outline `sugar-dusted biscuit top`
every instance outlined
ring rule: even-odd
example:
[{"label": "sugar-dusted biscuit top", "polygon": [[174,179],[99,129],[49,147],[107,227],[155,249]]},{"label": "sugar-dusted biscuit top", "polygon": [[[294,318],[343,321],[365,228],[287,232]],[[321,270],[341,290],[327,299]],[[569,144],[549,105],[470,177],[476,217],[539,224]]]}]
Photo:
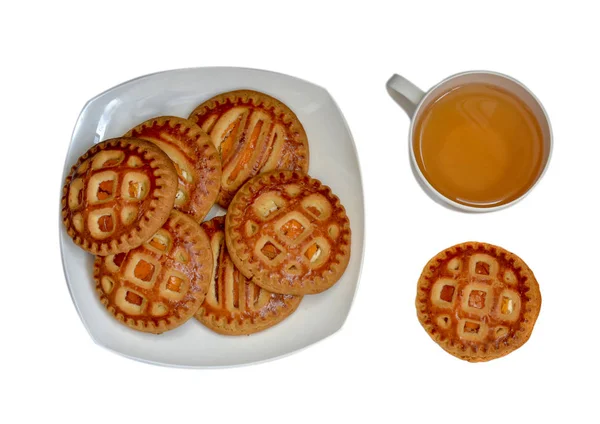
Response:
[{"label": "sugar-dusted biscuit top", "polygon": [[416,304],[418,318],[427,332],[441,347],[458,358],[473,362],[487,361],[506,355],[523,345],[530,337],[541,307],[541,296],[538,284],[532,271],[519,257],[497,246],[476,242],[467,242],[446,249],[431,259],[425,267],[418,282]]},{"label": "sugar-dusted biscuit top", "polygon": [[97,256],[94,265],[94,278],[97,292],[103,305],[120,322],[136,330],[152,333],[160,333],[178,327],[194,315],[204,300],[213,266],[213,260],[207,235],[189,215],[173,210],[166,222],[147,242],[128,252],[103,257]]},{"label": "sugar-dusted biscuit top", "polygon": [[177,175],[173,163],[163,151],[153,144],[146,141],[132,138],[115,138],[96,144],[80,157],[67,176],[63,189],[62,204],[62,218],[68,234],[81,248],[96,255],[108,255],[127,251],[138,246],[144,242],[165,223],[173,206],[177,187]]},{"label": "sugar-dusted biscuit top", "polygon": [[282,102],[266,94],[250,90],[238,90],[217,95],[201,104],[190,114],[189,119],[196,123],[209,134],[215,146],[220,153],[222,162],[222,171],[221,189],[216,202],[226,209],[237,191],[247,180],[261,173],[279,169],[307,172],[309,164],[309,150],[307,136],[301,123],[293,111]]},{"label": "sugar-dusted biscuit top", "polygon": [[244,276],[234,265],[228,253],[225,243],[225,235],[224,231],[225,217],[219,216],[201,224],[209,239],[214,260],[214,265],[207,294],[203,303],[195,316],[201,323],[216,332],[228,335],[237,335],[250,334],[267,329],[280,322],[294,312],[300,303],[302,296],[285,295],[273,293],[258,286]]},{"label": "sugar-dusted biscuit top", "polygon": [[351,235],[350,222],[345,210],[339,199],[327,186],[305,174],[291,171],[274,171],[254,177],[240,189],[229,206],[225,225],[227,247],[234,264],[249,278],[261,287],[276,293],[301,295],[318,293],[328,289],[338,281],[343,274],[349,262],[351,246]]},{"label": "sugar-dusted biscuit top", "polygon": [[162,116],[147,120],[131,129],[125,136],[148,140],[162,149],[173,162],[177,172],[178,184],[174,208],[192,216],[197,222],[201,222],[213,205],[219,192],[221,180],[221,164],[220,157],[209,136],[197,125],[186,119],[170,116]]}]

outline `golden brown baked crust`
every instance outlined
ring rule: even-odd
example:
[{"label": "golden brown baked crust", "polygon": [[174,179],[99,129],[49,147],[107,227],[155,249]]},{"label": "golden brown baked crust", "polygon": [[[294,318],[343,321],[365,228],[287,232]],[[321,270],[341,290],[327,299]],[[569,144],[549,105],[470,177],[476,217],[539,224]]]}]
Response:
[{"label": "golden brown baked crust", "polygon": [[276,294],[261,288],[250,281],[233,265],[226,248],[224,230],[225,216],[219,216],[201,224],[210,240],[214,263],[207,296],[195,316],[200,322],[217,333],[228,335],[243,335],[255,333],[266,329],[282,321],[297,309],[302,297],[289,295]]},{"label": "golden brown baked crust", "polygon": [[104,141],[93,146],[79,158],[67,177],[63,188],[62,205],[62,216],[67,232],[77,245],[91,253],[102,256],[127,251],[140,245],[156,232],[166,221],[174,203],[177,184],[177,175],[174,165],[165,153],[153,144],[146,141],[132,138],[116,138]]},{"label": "golden brown baked crust", "polygon": [[103,257],[97,256],[94,265],[94,278],[97,292],[103,305],[120,322],[136,330],[157,334],[178,327],[194,315],[202,303],[208,288],[213,262],[209,241],[207,235],[192,218],[178,211],[172,211],[166,223],[144,244],[128,252]]},{"label": "golden brown baked crust", "polygon": [[155,144],[163,150],[173,162],[177,171],[178,179],[178,186],[174,208],[192,216],[199,222],[205,217],[214,203],[219,192],[221,179],[221,163],[219,155],[210,138],[200,127],[189,120],[171,116],[161,116],[146,121],[130,130],[124,137],[133,137],[146,140]]},{"label": "golden brown baked crust", "polygon": [[190,115],[189,119],[196,123],[209,134],[222,159],[222,174],[221,189],[216,202],[226,209],[237,191],[247,180],[261,173],[279,169],[307,172],[309,164],[309,150],[305,130],[295,114],[282,102],[266,94],[250,90],[238,90],[220,94],[199,105]]},{"label": "golden brown baked crust", "polygon": [[471,362],[486,361],[504,356],[522,346],[530,337],[541,307],[541,295],[538,284],[532,271],[518,256],[499,247],[485,243],[467,242],[446,249],[431,259],[425,267],[418,282],[416,304],[418,318],[425,329],[435,342],[452,355]]},{"label": "golden brown baked crust", "polygon": [[226,218],[226,242],[231,259],[241,272],[259,286],[276,293],[300,295],[319,293],[329,288],[338,281],[349,263],[351,233],[349,219],[338,197],[334,195],[329,187],[303,173],[288,171],[274,171],[254,177],[239,190],[230,204]]}]

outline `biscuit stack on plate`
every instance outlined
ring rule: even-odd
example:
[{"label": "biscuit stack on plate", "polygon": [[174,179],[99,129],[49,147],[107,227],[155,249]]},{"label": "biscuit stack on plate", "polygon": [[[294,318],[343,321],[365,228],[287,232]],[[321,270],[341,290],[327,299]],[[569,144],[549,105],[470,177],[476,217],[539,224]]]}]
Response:
[{"label": "biscuit stack on plate", "polygon": [[[295,311],[304,295],[320,293],[334,285],[344,273],[350,257],[350,224],[344,208],[328,187],[307,175],[309,159],[308,141],[302,124],[288,106],[265,94],[248,90],[240,90],[218,95],[199,105],[187,119],[171,116],[153,118],[134,127],[122,137],[104,141],[90,148],[71,169],[63,188],[62,216],[68,234],[79,247],[95,255],[94,278],[100,301],[117,320],[139,331],[159,333],[178,327],[193,316],[207,327],[221,334],[235,335],[255,333],[277,324]],[[203,222],[214,204],[228,210],[226,214]]]}]

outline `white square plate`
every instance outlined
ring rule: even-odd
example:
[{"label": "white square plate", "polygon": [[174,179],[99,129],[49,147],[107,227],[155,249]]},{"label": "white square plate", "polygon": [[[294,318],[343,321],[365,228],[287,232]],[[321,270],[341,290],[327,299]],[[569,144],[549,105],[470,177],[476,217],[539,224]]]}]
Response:
[{"label": "white square plate", "polygon": [[[264,92],[284,102],[295,112],[305,128],[309,140],[310,158],[309,174],[332,188],[347,209],[352,231],[351,258],[347,270],[338,283],[324,293],[304,297],[297,311],[277,326],[253,335],[236,337],[219,335],[207,329],[193,318],[178,328],[160,335],[146,334],[128,328],[111,317],[97,298],[92,277],[93,257],[76,246],[68,236],[61,222],[60,241],[65,276],[74,303],[83,322],[94,341],[99,345],[130,358],[157,364],[186,367],[215,367],[248,364],[276,358],[299,350],[330,336],[341,328],[349,312],[357,286],[363,258],[364,228],[364,200],[358,158],[352,137],[344,118],[333,99],[325,89],[294,77],[260,70],[237,68],[216,67],[174,70],[143,76],[115,87],[90,100],[83,109],[76,124],[65,162],[63,181],[75,160],[97,142],[122,135],[132,127],[152,117],[163,115],[187,116],[200,103],[221,92],[246,88]],[[215,205],[208,217],[224,213]]]}]

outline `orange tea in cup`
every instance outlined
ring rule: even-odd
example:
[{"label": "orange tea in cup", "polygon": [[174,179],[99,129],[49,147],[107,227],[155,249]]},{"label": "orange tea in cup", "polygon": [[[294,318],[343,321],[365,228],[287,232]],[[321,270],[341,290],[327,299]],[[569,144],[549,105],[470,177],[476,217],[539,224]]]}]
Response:
[{"label": "orange tea in cup", "polygon": [[486,208],[504,205],[521,197],[534,185],[543,170],[547,153],[544,143],[544,136],[540,125],[531,109],[516,95],[499,87],[490,84],[475,82],[456,86],[441,94],[422,111],[414,128],[412,143],[416,162],[423,175],[435,190],[452,201],[471,207]]}]

